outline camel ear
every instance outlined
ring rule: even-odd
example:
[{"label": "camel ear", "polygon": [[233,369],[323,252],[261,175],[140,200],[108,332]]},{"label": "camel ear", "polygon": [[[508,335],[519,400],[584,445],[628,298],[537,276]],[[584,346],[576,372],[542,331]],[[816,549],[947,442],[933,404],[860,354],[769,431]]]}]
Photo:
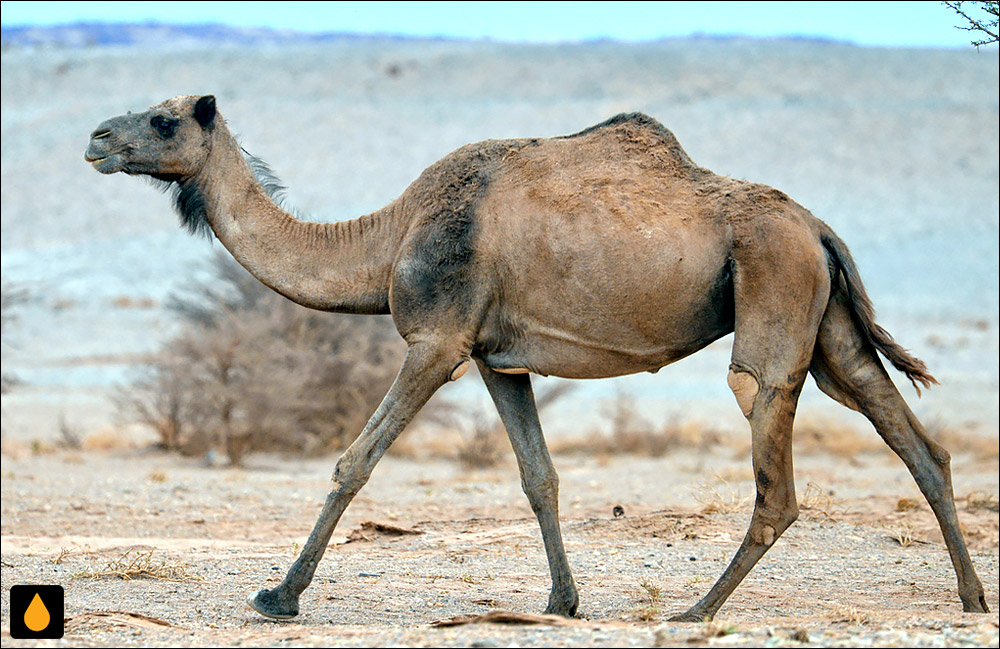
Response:
[{"label": "camel ear", "polygon": [[198,123],[204,128],[211,124],[215,117],[216,113],[216,103],[214,95],[207,95],[199,98],[195,105],[194,112],[194,116]]}]

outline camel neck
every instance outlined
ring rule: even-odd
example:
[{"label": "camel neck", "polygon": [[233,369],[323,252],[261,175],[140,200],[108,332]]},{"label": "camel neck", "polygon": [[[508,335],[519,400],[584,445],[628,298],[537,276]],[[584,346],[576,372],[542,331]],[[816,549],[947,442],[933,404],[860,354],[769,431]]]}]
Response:
[{"label": "camel neck", "polygon": [[350,221],[327,223],[301,221],[278,206],[267,193],[253,173],[239,146],[220,122],[212,150],[201,173],[188,181],[199,195],[208,223],[218,239],[240,264],[264,284],[301,305],[325,311],[372,314],[389,313],[388,297],[391,272],[399,242],[394,205]]}]

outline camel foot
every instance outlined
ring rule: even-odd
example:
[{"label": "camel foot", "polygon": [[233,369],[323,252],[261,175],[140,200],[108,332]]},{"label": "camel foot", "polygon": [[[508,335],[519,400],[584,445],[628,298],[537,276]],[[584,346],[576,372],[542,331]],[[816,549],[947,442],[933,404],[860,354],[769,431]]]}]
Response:
[{"label": "camel foot", "polygon": [[262,589],[247,598],[247,605],[259,614],[272,619],[281,620],[290,620],[299,614],[298,597],[289,597],[282,594],[276,589],[272,590]]},{"label": "camel foot", "polygon": [[692,608],[684,612],[676,614],[667,619],[672,622],[699,623],[710,622],[714,616],[708,612],[701,611],[696,608]]},{"label": "camel foot", "polygon": [[578,597],[575,591],[566,596],[559,596],[554,593],[550,594],[549,604],[545,610],[545,614],[549,614],[560,615],[566,617],[574,617],[578,607]]},{"label": "camel foot", "polygon": [[985,594],[980,593],[976,596],[967,598],[963,598],[963,612],[980,613],[989,613],[990,611],[985,598]]}]

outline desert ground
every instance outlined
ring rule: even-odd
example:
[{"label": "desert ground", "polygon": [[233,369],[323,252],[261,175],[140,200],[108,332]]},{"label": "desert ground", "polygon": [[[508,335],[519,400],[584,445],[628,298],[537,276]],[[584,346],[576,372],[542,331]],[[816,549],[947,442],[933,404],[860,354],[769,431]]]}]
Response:
[{"label": "desert ground", "polygon": [[[254,47],[192,43],[115,46],[7,47],[2,51],[2,276],[26,301],[4,311],[3,375],[16,380],[2,398],[2,645],[35,646],[9,637],[10,585],[55,582],[66,588],[67,635],[56,646],[236,645],[407,646],[672,646],[677,645],[996,646],[998,642],[998,391],[998,225],[1000,214],[997,50],[886,50],[823,42],[690,39],[642,44],[515,45],[481,42],[345,39],[326,43]],[[653,375],[584,382],[541,415],[560,475],[560,503],[565,541],[582,600],[576,620],[542,619],[549,583],[541,540],[508,447],[495,467],[468,468],[455,459],[465,431],[419,426],[405,434],[346,513],[294,622],[265,621],[242,604],[248,594],[281,578],[309,533],[326,493],[335,459],[256,454],[234,469],[212,457],[183,458],[153,449],[154,434],[118,416],[108,395],[130,380],[178,326],[166,306],[169,296],[210,275],[208,263],[220,246],[179,231],[167,197],[134,178],[98,176],[82,159],[90,132],[104,119],[181,94],[211,93],[245,148],[268,161],[288,187],[288,203],[307,219],[339,220],[370,212],[395,198],[426,166],[466,142],[490,138],[556,135],[578,131],[621,111],[642,110],[671,128],[694,161],[719,173],[775,185],[823,219],[849,244],[884,326],[928,366],[942,384],[918,397],[902,377],[894,377],[911,407],[953,453],[954,488],[961,520],[992,612],[986,616],[962,613],[950,563],[932,514],[902,464],[883,448],[867,421],[830,400],[809,381],[797,410],[796,479],[802,514],[709,624],[671,624],[665,620],[703,596],[736,550],[746,528],[753,496],[748,430],[726,382],[731,336]],[[636,428],[650,433],[683,431],[661,454],[615,448],[607,412],[625,397],[634,405]],[[472,374],[441,391],[441,398],[468,412],[490,410],[482,380]]]}]

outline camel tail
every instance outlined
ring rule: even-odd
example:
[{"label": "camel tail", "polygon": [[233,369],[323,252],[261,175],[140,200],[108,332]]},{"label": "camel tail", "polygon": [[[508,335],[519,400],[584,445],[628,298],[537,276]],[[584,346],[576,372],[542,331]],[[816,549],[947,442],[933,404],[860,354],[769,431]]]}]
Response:
[{"label": "camel tail", "polygon": [[929,372],[924,362],[910,354],[907,350],[900,346],[886,330],[875,322],[875,311],[865,289],[858,269],[845,243],[824,223],[820,234],[822,243],[843,274],[856,321],[866,338],[898,370],[908,377],[920,396],[920,387],[929,388],[938,382]]}]

